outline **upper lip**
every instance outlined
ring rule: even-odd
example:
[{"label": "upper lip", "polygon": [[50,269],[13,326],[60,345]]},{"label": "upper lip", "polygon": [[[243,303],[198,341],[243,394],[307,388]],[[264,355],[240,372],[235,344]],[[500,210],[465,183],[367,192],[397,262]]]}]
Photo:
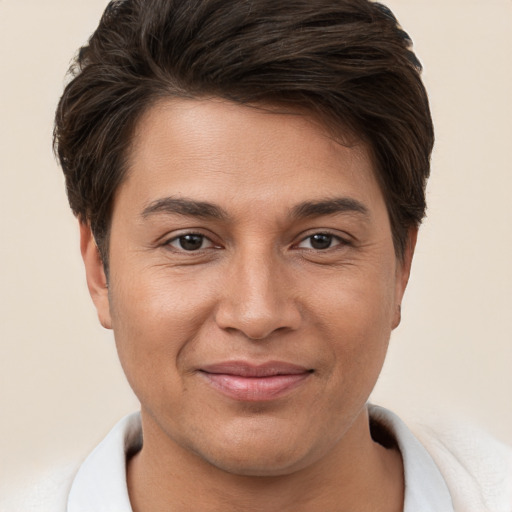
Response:
[{"label": "upper lip", "polygon": [[202,366],[198,369],[206,373],[232,375],[241,377],[254,378],[272,377],[278,375],[296,375],[313,372],[313,370],[297,364],[279,361],[270,361],[263,363],[254,363],[243,361],[228,361]]}]

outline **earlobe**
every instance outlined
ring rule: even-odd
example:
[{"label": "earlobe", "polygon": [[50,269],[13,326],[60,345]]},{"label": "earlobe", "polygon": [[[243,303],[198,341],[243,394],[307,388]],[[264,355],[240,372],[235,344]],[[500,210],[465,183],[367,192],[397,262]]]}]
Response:
[{"label": "earlobe", "polygon": [[108,329],[112,328],[108,290],[108,286],[103,263],[100,253],[89,225],[89,224],[80,220],[80,244],[81,252],[85,267],[88,289],[97,311],[98,317],[102,326]]},{"label": "earlobe", "polygon": [[416,244],[418,231],[418,227],[411,227],[408,232],[407,241],[404,254],[402,259],[398,261],[396,281],[395,306],[395,311],[392,324],[392,329],[395,329],[401,323],[401,305],[404,293],[407,286],[410,274],[414,252]]},{"label": "earlobe", "polygon": [[392,329],[396,329],[399,325],[401,321],[401,304],[398,304],[396,308],[394,318],[393,317]]}]

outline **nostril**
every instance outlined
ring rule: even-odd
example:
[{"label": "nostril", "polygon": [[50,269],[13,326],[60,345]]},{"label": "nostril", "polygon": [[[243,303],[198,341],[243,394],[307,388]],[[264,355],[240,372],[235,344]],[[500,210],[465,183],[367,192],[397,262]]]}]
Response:
[{"label": "nostril", "polygon": [[286,320],[291,315],[282,315],[277,312],[270,314],[262,315],[264,314],[256,315],[254,311],[249,314],[245,314],[238,309],[234,308],[230,310],[225,309],[217,311],[216,320],[217,325],[222,329],[229,332],[238,332],[248,339],[256,341],[264,340],[275,334],[284,332],[295,329],[297,322]]}]

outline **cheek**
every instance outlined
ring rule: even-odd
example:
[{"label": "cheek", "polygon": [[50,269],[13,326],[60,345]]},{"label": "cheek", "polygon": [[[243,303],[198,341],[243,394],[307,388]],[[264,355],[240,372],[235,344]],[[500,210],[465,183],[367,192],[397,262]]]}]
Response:
[{"label": "cheek", "polygon": [[163,273],[155,272],[151,276],[144,272],[140,272],[130,279],[117,279],[113,273],[109,294],[112,322],[119,358],[131,386],[138,395],[153,382],[176,384],[179,377],[181,355],[193,349],[194,345],[211,314],[212,304],[211,295],[204,287],[200,287],[196,281],[192,282],[188,279],[171,280]]},{"label": "cheek", "polygon": [[368,341],[374,338],[381,339],[383,334],[390,333],[393,315],[395,298],[395,272],[393,263],[385,264],[381,263],[377,265],[366,265],[337,272],[333,272],[329,279],[325,279],[321,291],[314,293],[310,292],[312,308],[316,313],[322,324],[327,328],[339,329],[340,334],[349,329],[352,333],[349,339],[364,337],[365,333],[373,333]]},{"label": "cheek", "polygon": [[121,278],[117,279],[114,273],[109,297],[114,326],[114,330],[125,330],[127,325],[131,326],[133,337],[137,339],[136,333],[150,339],[157,338],[161,335],[165,337],[168,342],[199,325],[200,321],[211,308],[213,298],[212,287],[197,273],[188,272],[181,275],[171,274],[164,266],[153,268],[139,269],[134,265],[128,273],[118,272]]},{"label": "cheek", "polygon": [[394,314],[394,268],[392,264],[383,268],[379,266],[358,269],[332,280],[327,292],[315,295],[314,310],[318,311],[318,329],[322,331],[322,337],[327,340],[332,364],[330,369],[336,376],[335,380],[340,389],[359,389],[362,395],[370,392],[382,366],[386,353],[390,336]]}]

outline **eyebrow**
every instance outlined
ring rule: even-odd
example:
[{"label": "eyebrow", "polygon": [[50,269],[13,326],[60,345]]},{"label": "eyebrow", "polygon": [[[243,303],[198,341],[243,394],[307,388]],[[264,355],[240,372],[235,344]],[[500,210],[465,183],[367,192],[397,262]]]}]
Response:
[{"label": "eyebrow", "polygon": [[166,197],[150,202],[143,210],[141,214],[143,218],[162,213],[167,214],[198,217],[201,218],[212,218],[222,220],[227,219],[228,215],[223,209],[218,206],[208,202],[197,201],[183,198]]},{"label": "eyebrow", "polygon": [[[153,215],[162,214],[189,216],[201,218],[209,218],[221,220],[225,220],[230,217],[225,210],[218,206],[209,202],[197,201],[185,198],[165,197],[150,202],[143,210],[141,215],[144,219]],[[342,213],[356,213],[366,217],[370,216],[368,210],[360,201],[356,199],[345,197],[312,201],[306,201],[298,204],[291,209],[289,215],[293,218],[303,219],[313,217],[317,217]]]},{"label": "eyebrow", "polygon": [[361,215],[364,217],[369,217],[369,212],[366,206],[356,199],[345,197],[314,201],[307,201],[299,204],[291,209],[291,216],[298,218],[318,217],[326,215],[331,215],[341,213],[356,213]]}]

